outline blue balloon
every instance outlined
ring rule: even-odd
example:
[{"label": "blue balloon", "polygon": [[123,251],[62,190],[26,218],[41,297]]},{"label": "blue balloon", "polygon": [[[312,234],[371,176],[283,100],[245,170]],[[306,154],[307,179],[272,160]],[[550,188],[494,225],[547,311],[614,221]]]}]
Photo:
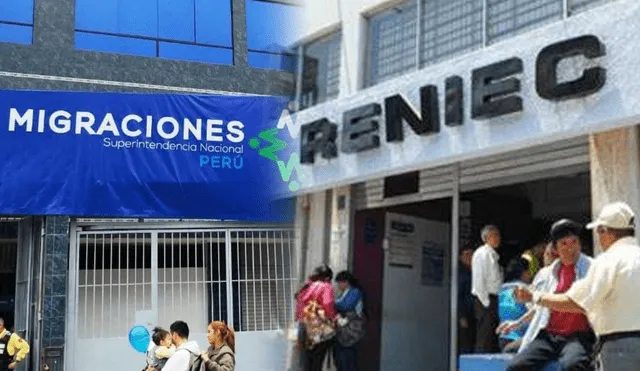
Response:
[{"label": "blue balloon", "polygon": [[148,330],[145,326],[134,326],[129,333],[129,341],[132,347],[137,351],[141,353],[146,353],[148,349],[150,342],[150,334]]}]

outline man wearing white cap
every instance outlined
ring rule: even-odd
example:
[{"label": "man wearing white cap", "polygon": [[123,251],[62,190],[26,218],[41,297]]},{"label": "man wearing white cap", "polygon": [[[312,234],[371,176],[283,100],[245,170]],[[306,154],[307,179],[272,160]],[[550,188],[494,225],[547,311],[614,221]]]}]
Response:
[{"label": "man wearing white cap", "polygon": [[634,213],[626,203],[616,202],[604,207],[596,220],[587,225],[587,229],[595,229],[603,252],[593,261],[585,278],[577,282],[564,294],[546,294],[538,292],[531,292],[526,289],[518,290],[515,294],[518,300],[524,302],[532,302],[556,311],[573,312],[582,312],[586,313],[598,338],[598,346],[596,350],[596,358],[600,371],[624,371],[637,370],[640,364],[640,247],[635,240]]}]

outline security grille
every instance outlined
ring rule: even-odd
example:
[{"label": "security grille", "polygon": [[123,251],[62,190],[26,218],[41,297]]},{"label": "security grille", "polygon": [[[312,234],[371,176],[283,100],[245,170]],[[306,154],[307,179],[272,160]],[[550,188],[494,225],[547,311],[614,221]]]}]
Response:
[{"label": "security grille", "polygon": [[337,97],[339,93],[341,54],[341,45],[342,39],[340,30],[330,35],[307,44],[302,47],[304,56],[303,61],[301,96],[301,108],[304,109],[331,99]]},{"label": "security grille", "polygon": [[151,233],[121,233],[87,232],[81,234],[78,239],[79,258],[78,263],[78,338],[83,339],[108,338],[126,335],[130,327],[136,323],[136,312],[152,309],[151,292]]},{"label": "security grille", "polygon": [[[76,314],[77,336],[80,340],[112,339],[126,337],[130,328],[135,324],[167,326],[177,319],[184,319],[189,323],[192,333],[205,333],[207,324],[215,320],[224,320],[240,332],[277,330],[284,329],[291,318],[293,301],[292,286],[296,281],[292,270],[293,231],[288,229],[209,229],[205,230],[137,231],[77,231],[77,276],[78,282]],[[150,318],[157,318],[156,323],[144,323]]]},{"label": "security grille", "polygon": [[367,85],[370,86],[416,69],[417,37],[417,0],[412,0],[374,16],[369,21],[369,47]]},{"label": "security grille", "polygon": [[483,17],[482,13],[483,7],[483,0],[422,0],[421,19],[422,34],[421,57],[421,66],[437,62],[449,57],[481,47],[483,40]]},{"label": "security grille", "polygon": [[239,308],[237,317],[234,324],[240,331],[257,331],[274,330],[286,328],[287,322],[293,317],[292,300],[293,296],[292,287],[296,283],[292,273],[293,232],[285,230],[279,231],[231,231],[232,273],[232,282],[234,297],[234,307]]}]

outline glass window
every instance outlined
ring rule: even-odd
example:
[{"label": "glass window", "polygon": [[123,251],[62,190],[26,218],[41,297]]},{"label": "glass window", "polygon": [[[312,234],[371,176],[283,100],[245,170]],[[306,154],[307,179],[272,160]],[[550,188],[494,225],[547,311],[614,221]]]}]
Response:
[{"label": "glass window", "polygon": [[367,76],[366,82],[367,86],[371,86],[394,77],[416,69],[417,65],[416,55],[417,29],[417,0],[413,0],[376,15],[369,20],[369,46]]},{"label": "glass window", "polygon": [[81,31],[92,31],[157,38],[158,36],[158,0],[117,1],[119,0],[76,0],[76,28]]},{"label": "glass window", "polygon": [[231,17],[232,13],[231,6],[231,0],[195,0],[196,18],[196,24],[195,39],[197,43],[233,47],[232,30],[232,24]]},{"label": "glass window", "polygon": [[483,36],[482,16],[483,8],[483,0],[422,0],[422,33],[421,66],[440,61],[448,57],[481,47]]},{"label": "glass window", "polygon": [[157,0],[158,6],[158,37],[163,39],[187,41],[188,42],[195,42],[195,1],[173,0]]},{"label": "glass window", "polygon": [[[81,49],[188,60],[210,63],[233,64],[232,39],[231,0],[138,0],[132,1],[110,0],[76,0],[76,47]],[[118,40],[124,44],[119,46],[113,43]],[[102,34],[102,38],[95,34]]]},{"label": "glass window", "polygon": [[292,52],[285,54],[277,54],[254,52],[248,52],[248,59],[249,65],[256,68],[281,70],[294,73],[296,67],[297,56]]},{"label": "glass window", "polygon": [[33,8],[34,0],[0,0],[0,22],[5,22],[18,23],[32,25],[33,23]]},{"label": "glass window", "polygon": [[338,96],[339,91],[341,56],[341,32],[338,31],[328,36],[303,46],[303,50],[304,58],[302,76],[302,87],[300,107],[303,109],[321,103]]},{"label": "glass window", "polygon": [[32,44],[33,34],[33,8],[34,0],[0,0],[0,43],[5,42],[9,43],[28,44]]},{"label": "glass window", "polygon": [[614,0],[568,0],[568,10],[570,15],[593,7],[594,6],[612,2]]},{"label": "glass window", "polygon": [[487,0],[487,42],[497,41],[507,36],[511,36],[552,21],[561,19],[563,15],[563,0]]},{"label": "glass window", "polygon": [[75,37],[76,48],[83,50],[90,50],[102,52],[133,55],[147,57],[155,57],[157,54],[155,41],[126,37],[90,33],[76,32]]},{"label": "glass window", "polygon": [[205,46],[186,44],[164,42],[160,42],[159,49],[159,56],[163,58],[185,60],[216,64],[225,64],[229,65],[233,64],[233,50],[228,49]]},{"label": "glass window", "polygon": [[0,42],[16,43],[23,44],[32,44],[32,27],[28,26],[9,24],[0,22]]},{"label": "glass window", "polygon": [[298,22],[301,16],[301,8],[296,6],[257,0],[246,0],[246,28],[250,67],[286,70],[282,67],[289,66],[295,58],[295,54],[290,52],[291,45],[297,40],[299,27]]}]

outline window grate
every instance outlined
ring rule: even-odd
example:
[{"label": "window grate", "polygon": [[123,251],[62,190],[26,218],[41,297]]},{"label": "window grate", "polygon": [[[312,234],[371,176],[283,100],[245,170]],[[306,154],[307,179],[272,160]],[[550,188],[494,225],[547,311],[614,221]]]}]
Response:
[{"label": "window grate", "polygon": [[417,1],[413,0],[376,15],[369,20],[369,46],[367,76],[367,86],[371,86],[416,69],[417,23]]},{"label": "window grate", "polygon": [[482,21],[483,0],[422,0],[422,37],[421,66],[440,61],[451,56],[481,47],[483,30]]},{"label": "window grate", "polygon": [[304,57],[303,61],[301,101],[301,108],[307,108],[311,106],[325,102],[338,96],[339,92],[341,57],[341,32],[337,31],[325,37],[309,43],[303,46],[303,53]]},{"label": "window grate", "polygon": [[534,27],[543,25],[552,21],[561,19],[563,15],[563,0],[487,0],[487,41],[491,42],[529,30]]}]

